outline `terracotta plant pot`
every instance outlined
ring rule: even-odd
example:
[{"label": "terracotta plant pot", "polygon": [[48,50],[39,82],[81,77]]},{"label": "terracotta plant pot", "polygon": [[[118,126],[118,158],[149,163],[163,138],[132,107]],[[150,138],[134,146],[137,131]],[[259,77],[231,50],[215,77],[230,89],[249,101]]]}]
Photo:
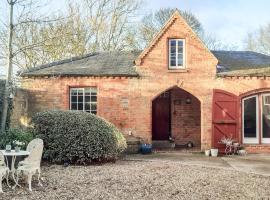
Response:
[{"label": "terracotta plant pot", "polygon": [[211,149],[211,156],[213,157],[217,157],[218,155],[218,149]]}]

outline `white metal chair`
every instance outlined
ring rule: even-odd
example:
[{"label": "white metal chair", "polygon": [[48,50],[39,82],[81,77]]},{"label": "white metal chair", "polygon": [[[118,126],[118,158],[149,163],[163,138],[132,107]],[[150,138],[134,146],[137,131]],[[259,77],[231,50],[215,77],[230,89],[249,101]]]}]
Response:
[{"label": "white metal chair", "polygon": [[5,162],[5,157],[1,151],[0,152],[0,193],[3,193],[2,186],[2,181],[5,176],[7,183],[7,185],[10,187],[8,180],[9,174],[9,169],[6,163]]},{"label": "white metal chair", "polygon": [[[37,138],[32,140],[31,140],[27,146],[26,151],[31,152],[34,147],[42,141],[43,144],[43,141],[41,139]],[[28,157],[24,159],[25,160],[19,162],[18,166],[22,165],[27,164],[28,160]]]},{"label": "white metal chair", "polygon": [[26,175],[28,176],[28,180],[27,180],[30,192],[31,190],[32,192],[32,185],[31,187],[32,181],[32,176],[37,173],[38,173],[38,184],[42,186],[41,182],[40,181],[41,170],[40,167],[43,149],[43,140],[39,139],[35,139],[29,143],[33,142],[35,144],[31,144],[30,154],[29,155],[24,161],[20,162],[18,167],[17,170],[17,183],[18,181],[18,176],[21,172]]}]

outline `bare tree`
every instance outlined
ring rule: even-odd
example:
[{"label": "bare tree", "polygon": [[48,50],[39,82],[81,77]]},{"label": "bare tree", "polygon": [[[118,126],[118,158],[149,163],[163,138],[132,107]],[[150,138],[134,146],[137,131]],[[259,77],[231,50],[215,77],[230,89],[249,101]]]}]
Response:
[{"label": "bare tree", "polygon": [[[57,16],[62,20],[52,20],[56,17],[46,19],[48,23],[22,23],[15,32],[14,39],[14,46],[16,49],[14,59],[14,63],[22,69],[31,67],[57,60],[63,59],[69,57],[76,56],[97,51],[105,51],[116,50],[133,49],[136,34],[132,31],[132,16],[134,16],[139,7],[139,0],[81,0],[76,2],[70,1],[69,5],[68,12]],[[33,19],[32,13],[30,11],[27,16],[28,19]]]},{"label": "bare tree", "polygon": [[258,30],[253,33],[248,33],[245,43],[246,45],[246,49],[249,50],[259,52],[265,54],[270,55],[270,23],[267,25],[262,27]]},{"label": "bare tree", "polygon": [[[142,42],[144,43],[144,45],[148,43],[152,40],[155,35],[162,27],[167,21],[175,11],[175,9],[169,8],[163,8],[161,9],[160,9],[154,13],[147,14],[147,15],[143,17],[141,24],[140,30]],[[201,24],[197,18],[191,13],[187,11],[180,11],[180,12],[183,17],[187,22],[192,29],[199,35],[203,32],[203,28]]]},{"label": "bare tree", "polygon": [[6,0],[9,8],[9,20],[7,25],[5,22],[1,21],[0,44],[3,48],[1,52],[2,56],[7,58],[6,64],[7,64],[6,70],[7,72],[5,88],[5,91],[3,99],[3,104],[1,120],[1,131],[4,131],[6,129],[6,125],[8,109],[9,99],[13,85],[12,83],[14,62],[16,61],[16,57],[18,53],[33,46],[37,45],[36,41],[32,41],[31,45],[19,46],[17,44],[17,33],[20,27],[24,26],[28,24],[36,23],[37,24],[42,23],[46,23],[52,21],[45,17],[39,15],[37,18],[33,13],[37,13],[37,8],[41,5],[34,7],[36,2],[32,0]]},{"label": "bare tree", "polygon": [[136,22],[133,19],[140,7],[139,7],[141,0],[83,0],[85,6],[82,9],[86,14],[85,18],[88,25],[88,31],[89,29],[87,40],[88,47],[88,51],[100,51],[121,50],[130,48],[128,45],[131,40],[131,36],[132,32],[130,31]]},{"label": "bare tree", "polygon": [[21,68],[28,68],[36,66],[45,63],[53,61],[62,59],[68,57],[77,56],[86,53],[86,38],[87,30],[80,16],[77,8],[69,6],[69,10],[67,15],[60,15],[57,20],[51,21],[47,23],[43,23],[39,24],[35,23],[27,24],[22,25],[15,34],[16,35],[15,46],[20,47],[16,54],[16,58],[15,63]]},{"label": "bare tree", "polygon": [[[144,17],[143,18],[140,27],[139,26],[140,32],[140,44],[142,44],[141,48],[143,48],[152,40],[155,35],[162,27],[167,21],[175,11],[175,9],[169,8],[162,8],[154,13],[148,14]],[[190,12],[186,11],[179,11],[182,16],[193,30],[200,38],[204,43],[208,49],[213,50],[225,50],[234,49],[230,45],[226,45],[221,42],[215,38],[212,34],[207,33],[204,29],[202,25],[195,15]]]}]

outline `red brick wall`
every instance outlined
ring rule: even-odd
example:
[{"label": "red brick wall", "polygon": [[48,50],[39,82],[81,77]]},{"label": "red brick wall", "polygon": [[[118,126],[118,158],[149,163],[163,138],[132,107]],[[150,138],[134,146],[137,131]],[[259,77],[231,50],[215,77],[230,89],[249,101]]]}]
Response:
[{"label": "red brick wall", "polygon": [[[201,103],[201,140],[202,148],[210,148],[211,144],[211,116],[212,98],[212,87],[209,87],[215,80],[216,67],[217,61],[213,56],[203,45],[187,25],[178,17],[168,28],[155,44],[151,47],[149,52],[143,59],[141,65],[136,67],[141,78],[116,78],[106,77],[102,78],[86,77],[37,78],[23,79],[22,87],[29,91],[29,118],[35,112],[48,109],[69,109],[69,87],[94,86],[98,87],[98,115],[108,120],[113,123],[125,133],[132,132],[133,135],[140,137],[147,142],[151,142],[152,134],[152,100],[161,93],[175,86],[177,86],[191,93],[199,99]],[[168,70],[168,38],[184,38],[186,41],[186,70],[172,71]]]},{"label": "red brick wall", "polygon": [[[147,142],[151,142],[152,136],[152,100],[161,93],[176,86],[194,95],[200,102],[200,117],[197,111],[199,110],[198,103],[190,105],[190,111],[185,111],[189,106],[176,108],[184,111],[185,115],[189,120],[181,123],[173,122],[174,129],[179,141],[183,139],[179,137],[185,129],[185,138],[192,138],[197,144],[201,143],[202,150],[210,148],[212,139],[212,99],[213,89],[222,89],[237,95],[256,89],[264,87],[270,89],[270,78],[216,78],[216,70],[217,60],[213,56],[203,45],[198,38],[181,18],[176,18],[173,22],[163,33],[156,43],[149,48],[149,53],[142,59],[142,63],[136,68],[140,78],[84,77],[34,78],[24,79],[22,83],[22,88],[27,91],[29,98],[27,115],[16,116],[13,120],[14,126],[19,124],[23,116],[30,118],[36,112],[49,109],[69,109],[69,87],[94,86],[98,88],[98,115],[113,123],[126,134],[131,131],[133,135],[140,137]],[[172,71],[168,70],[168,38],[181,38],[186,40],[186,70],[182,70]],[[192,128],[181,129],[184,127],[194,127]],[[201,122],[199,127],[199,118]],[[192,102],[196,101],[195,97]]]},{"label": "red brick wall", "polygon": [[[200,120],[201,116],[200,109],[200,103],[198,99],[192,95],[180,89],[172,89],[171,92],[171,129],[172,137],[175,139],[175,143],[181,145],[188,143],[190,140],[196,147],[200,147],[201,143],[201,124]],[[188,104],[186,102],[186,98],[190,98],[192,103]]]}]

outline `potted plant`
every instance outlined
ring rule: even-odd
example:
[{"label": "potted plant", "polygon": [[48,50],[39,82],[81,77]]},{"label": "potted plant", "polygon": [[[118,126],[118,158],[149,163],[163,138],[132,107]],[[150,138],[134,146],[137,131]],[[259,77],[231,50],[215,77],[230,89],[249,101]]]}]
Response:
[{"label": "potted plant", "polygon": [[21,150],[21,146],[22,148],[25,144],[26,143],[22,142],[16,140],[12,142],[14,143],[13,144],[15,147],[15,152],[19,152]]},{"label": "potted plant", "polygon": [[240,155],[246,155],[247,153],[244,147],[242,146],[240,146],[237,152],[239,156]]},{"label": "potted plant", "polygon": [[140,147],[142,155],[143,154],[148,154],[152,153],[152,145],[150,144],[144,144],[146,143],[140,145],[142,146]]},{"label": "potted plant", "polygon": [[211,156],[213,157],[217,157],[218,155],[218,149],[211,149]]}]

